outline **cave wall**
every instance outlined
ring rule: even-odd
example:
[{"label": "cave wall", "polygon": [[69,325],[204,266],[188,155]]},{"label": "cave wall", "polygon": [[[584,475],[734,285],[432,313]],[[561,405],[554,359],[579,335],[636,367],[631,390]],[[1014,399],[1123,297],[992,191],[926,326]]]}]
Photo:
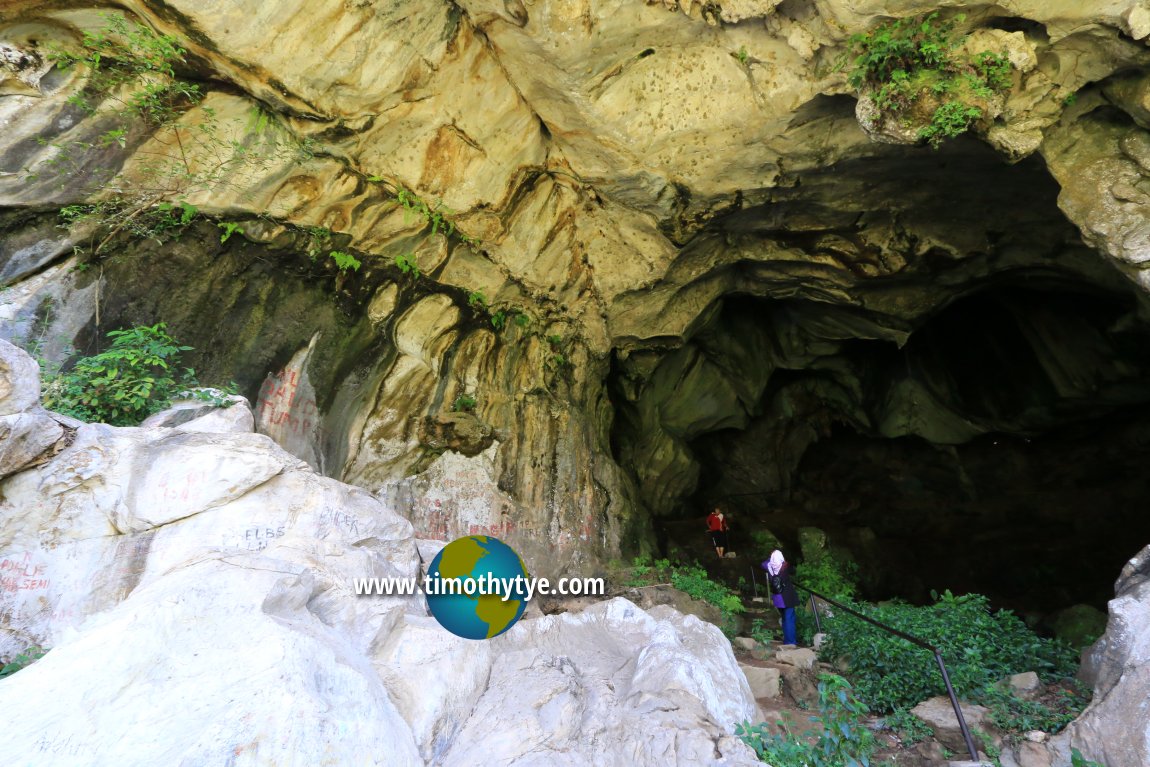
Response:
[{"label": "cave wall", "polygon": [[[823,364],[850,338],[901,343],[924,317],[991,280],[1021,268],[1114,289],[1116,281],[1144,285],[1141,202],[1147,15],[1134,1],[1085,4],[1014,2],[968,9],[964,27],[1012,58],[1014,85],[997,118],[941,151],[876,143],[859,125],[841,61],[848,38],[885,18],[935,10],[925,2],[876,3],[666,2],[566,0],[384,3],[145,0],[117,3],[15,1],[0,10],[3,75],[0,86],[0,205],[3,209],[1,333],[16,340],[40,339],[51,358],[94,343],[101,329],[128,322],[166,320],[197,350],[195,364],[205,376],[234,377],[259,404],[262,427],[306,460],[393,499],[429,535],[498,530],[561,565],[650,544],[646,519],[691,491],[697,471],[687,443],[709,429],[746,426],[775,370]],[[185,192],[208,218],[244,222],[243,242],[220,243],[209,223],[177,240],[126,245],[95,271],[74,272],[73,248],[91,234],[57,229],[53,212],[93,194],[90,183],[114,172],[137,178],[159,140],[142,129],[64,170],[27,177],[53,157],[53,142],[94,140],[109,125],[107,113],[84,114],[67,100],[85,87],[82,75],[46,66],[47,46],[72,44],[108,10],[124,12],[188,45],[187,72],[208,95],[182,117],[188,131],[212,118],[248,142],[253,108],[269,116],[277,135],[309,141],[310,154],[239,165],[227,184]],[[744,347],[706,330],[724,295],[814,301],[820,311],[772,337],[743,325]],[[309,263],[300,230],[325,226],[365,263],[354,275]],[[396,202],[400,187],[440,203],[476,248],[437,233]],[[530,313],[533,332],[496,328],[467,299],[476,291],[491,305]],[[476,396],[475,424],[446,417],[459,393]],[[395,267],[394,257],[410,251],[425,276],[413,282]],[[828,363],[824,376],[853,400],[848,372]],[[675,400],[673,389],[707,393],[706,406]],[[784,408],[801,411],[801,389]]]}]

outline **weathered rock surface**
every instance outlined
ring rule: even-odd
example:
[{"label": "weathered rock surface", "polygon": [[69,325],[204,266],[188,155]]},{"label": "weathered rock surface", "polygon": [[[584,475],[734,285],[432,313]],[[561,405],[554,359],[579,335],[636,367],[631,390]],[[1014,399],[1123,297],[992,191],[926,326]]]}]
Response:
[{"label": "weathered rock surface", "polygon": [[[52,648],[44,658],[0,682],[0,706],[15,711],[0,750],[4,761],[41,767],[111,763],[416,765],[431,764],[756,764],[753,753],[731,734],[734,724],[756,714],[750,690],[720,629],[664,606],[645,611],[621,598],[574,613],[528,618],[489,643],[457,639],[433,622],[419,597],[356,597],[354,578],[417,577],[420,554],[434,555],[434,542],[415,543],[412,525],[366,492],[318,475],[263,434],[190,428],[212,413],[178,425],[134,428],[81,425],[72,442],[41,465],[26,467],[0,482],[0,659],[34,645]],[[51,417],[22,414],[4,419],[30,418],[54,440],[62,427]],[[155,420],[172,423],[198,409],[177,406]],[[239,402],[218,413],[247,409]]]},{"label": "weathered rock surface", "polygon": [[763,698],[772,699],[779,696],[781,689],[781,674],[779,669],[741,664],[740,667],[746,677],[753,695],[756,699]]},{"label": "weathered rock surface", "polygon": [[25,351],[0,338],[0,416],[7,416],[25,412],[38,404],[40,395],[39,380],[39,365]]},{"label": "weathered rock surface", "polygon": [[1110,765],[1138,765],[1150,763],[1150,547],[1146,547],[1128,563],[1115,584],[1115,597],[1109,604],[1109,618],[1106,631],[1091,650],[1085,664],[1094,671],[1094,696],[1090,705],[1077,720],[1050,744],[1068,763],[1070,747],[1077,747],[1085,757]]},{"label": "weathered rock surface", "polygon": [[45,413],[22,413],[13,415],[0,416],[0,480],[37,462],[45,461],[50,453],[65,438],[65,430],[57,421]]},{"label": "weathered rock surface", "polygon": [[[65,173],[24,174],[55,159],[59,142],[96,142],[109,126],[108,113],[88,117],[67,103],[86,86],[83,74],[50,67],[50,47],[71,45],[101,20],[86,0],[6,2],[0,31],[0,204],[7,212],[0,241],[0,280],[15,283],[0,299],[0,334],[26,343],[39,338],[54,361],[98,342],[102,327],[166,318],[223,381],[235,377],[255,406],[257,428],[315,468],[387,496],[406,492],[422,532],[499,528],[516,545],[552,550],[554,568],[584,568],[628,542],[651,540],[646,513],[670,513],[698,487],[697,438],[768,415],[778,428],[765,439],[780,457],[765,482],[778,492],[819,429],[812,401],[860,429],[885,436],[911,434],[952,445],[994,428],[1023,430],[1033,423],[990,423],[933,396],[930,375],[885,386],[890,398],[873,403],[846,350],[858,338],[900,344],[927,317],[974,287],[1026,274],[1116,286],[1101,258],[1077,244],[1078,230],[1131,280],[1145,287],[1144,152],[1137,132],[1146,121],[1147,11],[1133,0],[1085,4],[1018,2],[973,10],[960,28],[973,48],[1000,51],[1012,64],[1013,88],[980,136],[938,151],[874,144],[860,127],[839,62],[850,36],[885,20],[934,11],[930,3],[639,0],[439,3],[289,2],[272,13],[257,1],[124,3],[126,13],[189,46],[189,67],[208,93],[180,122],[190,134],[208,118],[253,142],[252,110],[262,110],[276,135],[312,141],[312,155],[239,164],[225,186],[180,190],[205,213],[244,225],[225,246],[212,224],[194,225],[179,242],[127,242],[98,270],[73,274],[73,249],[88,233],[59,231],[45,210],[87,197],[98,165],[138,179],[164,143],[142,130]],[[790,316],[746,336],[748,349],[722,348],[696,337],[731,293],[812,306],[830,317]],[[429,469],[441,449],[483,454],[496,434],[494,453],[476,462],[498,485],[499,515],[475,518],[475,491],[409,478]],[[478,397],[477,416],[493,434],[459,440],[434,428],[460,393]],[[315,260],[308,233],[317,227],[365,260],[362,270],[348,275]],[[479,245],[444,236],[398,202],[399,188],[418,194]],[[832,380],[795,384],[763,404],[765,387],[789,371],[818,367]],[[416,281],[396,268],[396,257],[410,254],[423,273]],[[528,327],[492,320],[512,308],[531,315]],[[1057,386],[1092,375],[1062,375],[1048,365]]]},{"label": "weathered rock surface", "polygon": [[170,407],[147,418],[141,423],[141,427],[169,427],[182,432],[228,433],[251,433],[255,427],[254,415],[246,398],[236,395],[227,396],[217,392],[220,404],[197,399],[174,401]]},{"label": "weathered rock surface", "polygon": [[[934,731],[936,739],[946,747],[958,753],[967,753],[967,748],[952,705],[948,697],[940,696],[922,702],[911,709],[911,713],[923,721]],[[965,721],[970,731],[979,730],[986,732],[992,731],[987,718],[990,711],[984,707],[971,704],[963,704],[961,710]]]},{"label": "weathered rock surface", "polygon": [[808,648],[793,648],[789,649],[784,647],[780,649],[775,653],[775,657],[778,662],[793,666],[800,669],[813,669],[817,661],[817,657],[814,651]]},{"label": "weathered rock surface", "polygon": [[[935,11],[923,0],[849,2],[468,0],[458,3],[264,2],[123,2],[125,13],[187,42],[190,69],[208,94],[181,119],[190,134],[213,113],[226,130],[250,141],[253,110],[286,136],[313,142],[311,156],[241,165],[220,188],[178,189],[209,216],[242,222],[245,234],[224,244],[213,221],[192,225],[178,241],[126,240],[98,267],[79,272],[73,251],[91,232],[58,230],[55,209],[90,198],[100,167],[138,180],[164,142],[143,129],[58,173],[59,142],[97,143],[111,125],[107,111],[89,117],[68,102],[86,86],[82,73],[50,67],[51,46],[73,44],[101,21],[92,2],[11,0],[0,16],[0,332],[58,361],[97,344],[111,326],[166,319],[221,381],[235,377],[254,406],[255,427],[285,450],[249,433],[242,405],[165,430],[81,427],[73,445],[33,411],[39,391],[26,358],[0,350],[0,415],[4,421],[5,505],[0,530],[22,579],[7,608],[26,634],[47,642],[164,581],[153,566],[115,563],[248,556],[291,542],[311,552],[286,569],[294,578],[331,536],[319,521],[331,502],[356,523],[396,509],[426,538],[491,532],[509,540],[545,574],[575,571],[653,539],[648,514],[675,514],[699,487],[702,454],[754,483],[747,491],[785,494],[805,450],[839,424],[880,438],[907,436],[950,447],[989,433],[1031,435],[1079,414],[1144,402],[1143,335],[1130,331],[1150,316],[1150,168],[1149,11],[1135,0],[1089,3],[1016,0],[969,10],[970,45],[1003,51],[1012,63],[1013,88],[975,136],[937,151],[870,141],[899,131],[850,95],[838,62],[849,38],[885,19]],[[949,305],[987,286],[1037,285],[1067,289],[1088,285],[1122,310],[1100,322],[1045,309],[1014,313],[987,336],[1026,338],[992,393],[967,398],[973,384],[933,350],[949,347],[923,329]],[[1109,739],[1102,721],[1137,702],[1139,647],[1131,631],[1146,600],[1130,585],[1114,603],[1111,630],[1095,654],[1101,693],[1078,738],[1145,761],[1145,734],[1136,725]],[[379,688],[328,668],[343,693],[299,690],[300,713],[360,695],[390,722]],[[354,547],[359,530],[331,534],[361,562],[410,558],[401,522],[388,517],[384,555]],[[321,228],[365,261],[353,275],[316,261],[309,233]],[[397,190],[412,189],[479,245],[444,236],[397,200]],[[434,703],[396,753],[441,754]],[[295,663],[327,645],[298,647],[263,623],[252,631]],[[562,680],[545,669],[539,693],[565,712],[579,708],[557,692]],[[194,743],[178,742],[158,759],[214,760]],[[363,487],[377,498],[322,483],[299,463]],[[898,351],[864,366],[855,351],[866,342]],[[459,395],[476,396],[475,422],[448,413]],[[400,271],[395,258],[410,254],[423,276]],[[269,584],[257,580],[236,598],[251,601]],[[347,748],[385,746],[360,732]],[[25,591],[45,590],[48,612]]]},{"label": "weathered rock surface", "polygon": [[1026,672],[1013,675],[1008,680],[1012,693],[1020,697],[1026,697],[1037,691],[1041,688],[1041,683],[1038,675],[1034,672]]}]

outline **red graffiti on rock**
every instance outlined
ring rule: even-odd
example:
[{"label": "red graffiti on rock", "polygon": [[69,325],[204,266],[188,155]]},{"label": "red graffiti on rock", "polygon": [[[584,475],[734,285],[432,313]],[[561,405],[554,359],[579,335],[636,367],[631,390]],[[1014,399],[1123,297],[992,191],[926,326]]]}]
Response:
[{"label": "red graffiti on rock", "polygon": [[20,591],[44,590],[50,586],[50,579],[43,577],[47,568],[46,564],[32,562],[32,553],[26,552],[21,557],[0,559],[0,592],[14,593]]},{"label": "red graffiti on rock", "polygon": [[301,397],[299,390],[299,372],[292,370],[285,370],[273,375],[269,375],[265,380],[257,400],[256,419],[264,428],[277,427],[283,432],[298,435],[310,435],[318,425],[316,401],[313,397]]}]

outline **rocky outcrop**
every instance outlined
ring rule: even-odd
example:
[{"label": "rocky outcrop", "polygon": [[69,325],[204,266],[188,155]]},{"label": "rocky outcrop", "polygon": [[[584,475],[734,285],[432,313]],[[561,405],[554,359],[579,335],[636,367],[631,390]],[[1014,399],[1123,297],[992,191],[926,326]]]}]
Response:
[{"label": "rocky outcrop", "polygon": [[1127,564],[1115,584],[1115,597],[1109,604],[1109,618],[1105,633],[1088,652],[1083,667],[1085,675],[1094,688],[1094,696],[1089,708],[1055,740],[1055,748],[1068,761],[1069,748],[1077,747],[1085,757],[1110,765],[1136,765],[1150,762],[1150,721],[1147,717],[1147,702],[1150,698],[1150,547],[1146,547]]},{"label": "rocky outcrop", "polygon": [[[204,357],[198,369],[238,380],[255,407],[258,428],[314,467],[377,492],[396,493],[434,463],[441,439],[424,442],[426,418],[439,419],[459,394],[476,397],[476,415],[499,436],[493,457],[475,459],[506,499],[497,515],[469,516],[470,499],[441,484],[410,502],[437,509],[451,532],[515,526],[519,544],[554,548],[560,564],[588,568],[595,556],[649,541],[645,512],[667,513],[696,488],[699,465],[689,444],[697,435],[746,424],[769,377],[795,366],[828,365],[829,346],[861,338],[901,343],[931,313],[988,280],[1039,272],[1114,287],[1114,277],[1061,218],[1039,160],[1011,169],[971,140],[941,151],[873,144],[859,127],[840,62],[850,36],[887,19],[934,11],[930,3],[612,2],[607,5],[469,1],[455,4],[290,3],[271,15],[253,0],[221,8],[192,0],[123,4],[128,18],[178,38],[189,50],[179,75],[197,81],[206,98],[187,108],[176,128],[193,135],[206,125],[249,142],[181,158],[195,179],[222,162],[227,184],[176,184],[176,196],[243,230],[224,246],[213,226],[194,228],[184,242],[124,242],[95,272],[71,273],[73,246],[91,241],[90,231],[59,232],[39,211],[90,197],[100,168],[138,182],[168,139],[138,130],[106,142],[110,107],[88,116],[67,101],[86,87],[82,70],[50,67],[52,46],[74,49],[84,30],[102,23],[83,1],[73,0],[44,11],[32,2],[8,3],[3,17],[0,202],[10,210],[0,251],[3,279],[15,283],[0,303],[6,337],[41,341],[48,358],[61,359],[69,342],[90,348],[110,324],[164,319]],[[1039,156],[1063,187],[1056,204],[1128,276],[1141,283],[1138,139],[1148,14],[1133,1],[1078,8],[1023,2],[973,9],[959,28],[969,50],[994,50],[1010,60],[1012,84],[979,136],[1010,161]],[[696,335],[731,293],[806,301],[837,316],[833,323],[781,331],[792,340],[751,367],[755,375],[735,386],[699,354],[708,344]],[[839,403],[878,432],[961,440],[980,430],[960,414],[916,419],[907,409],[930,394],[908,381],[881,412],[860,406],[847,376],[827,390],[789,393],[776,407],[802,410],[797,398]],[[769,437],[785,448],[775,482],[780,487],[811,436],[797,426]],[[338,248],[359,254],[362,270],[343,274],[319,257]],[[138,281],[132,259],[148,259],[172,290]],[[441,216],[434,225],[399,191],[415,195]],[[242,336],[223,342],[213,328],[221,318]],[[99,144],[82,162],[60,147]],[[529,329],[504,320],[516,310],[530,318]],[[618,403],[630,428],[612,431]],[[422,277],[395,268],[408,255]],[[717,365],[741,364],[753,346]],[[306,141],[306,157],[282,149]]]},{"label": "rocky outcrop", "polygon": [[[240,401],[173,426],[122,428],[79,424],[74,441],[48,460],[0,481],[0,658],[7,659],[33,645],[52,648],[44,658],[0,682],[0,705],[14,713],[0,756],[10,762],[60,766],[81,763],[278,763],[404,765],[476,763],[756,764],[753,753],[731,734],[735,723],[754,716],[755,704],[726,640],[716,627],[662,606],[646,612],[621,598],[575,613],[530,616],[494,641],[478,642],[453,637],[428,616],[422,597],[356,596],[354,578],[417,577],[421,561],[411,523],[364,491],[321,476],[263,435],[240,431],[232,411],[251,414]],[[193,410],[179,405],[154,420],[171,424]],[[7,348],[7,358],[26,366],[20,352]]]},{"label": "rocky outcrop", "polygon": [[39,367],[34,359],[5,340],[0,339],[0,416],[8,416],[21,413],[31,409],[39,403],[40,395],[40,380]]}]

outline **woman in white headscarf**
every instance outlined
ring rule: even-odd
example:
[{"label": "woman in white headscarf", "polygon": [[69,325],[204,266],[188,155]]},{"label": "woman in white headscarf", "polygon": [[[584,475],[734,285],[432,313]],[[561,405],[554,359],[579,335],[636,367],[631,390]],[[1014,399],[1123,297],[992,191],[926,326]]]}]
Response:
[{"label": "woman in white headscarf", "polygon": [[783,630],[783,643],[793,645],[797,644],[797,635],[795,609],[798,604],[797,593],[792,580],[795,568],[792,564],[786,561],[781,551],[774,549],[769,559],[763,562],[761,566],[768,574],[768,581],[772,595],[772,602],[779,611]]}]

